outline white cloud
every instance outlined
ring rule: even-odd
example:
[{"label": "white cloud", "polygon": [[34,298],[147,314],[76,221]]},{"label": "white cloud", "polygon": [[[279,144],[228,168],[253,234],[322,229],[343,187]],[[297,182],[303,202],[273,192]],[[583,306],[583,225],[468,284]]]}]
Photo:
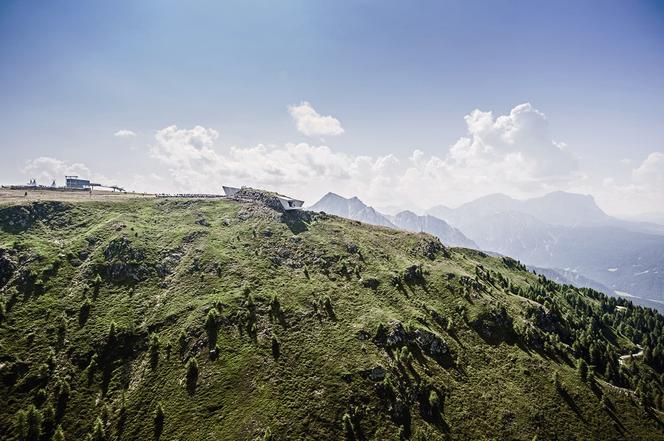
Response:
[{"label": "white cloud", "polygon": [[22,170],[23,174],[29,179],[36,179],[39,184],[44,185],[50,185],[54,179],[62,185],[64,180],[64,175],[77,175],[83,177],[90,177],[90,170],[86,165],[81,163],[72,163],[49,157],[38,157],[27,162],[26,166]]},{"label": "white cloud", "polygon": [[[491,112],[473,111],[466,118],[468,133],[440,155],[428,155],[416,149],[409,158],[401,159],[393,155],[375,156],[354,155],[335,151],[328,146],[303,143],[278,146],[231,147],[222,152],[214,147],[220,135],[215,130],[198,126],[188,130],[171,126],[158,131],[150,151],[151,155],[167,166],[174,182],[181,191],[218,191],[222,184],[259,186],[279,190],[310,199],[329,191],[362,197],[376,204],[414,203],[420,206],[429,206],[443,202],[450,204],[460,203],[492,192],[504,192],[517,196],[527,196],[557,189],[578,177],[576,159],[560,144],[550,138],[547,118],[528,103],[516,107],[507,115],[494,118]],[[299,107],[312,109],[306,102]]]},{"label": "white cloud", "polygon": [[[555,190],[567,190],[595,194],[603,206],[627,207],[624,211],[647,211],[648,206],[660,210],[664,209],[664,154],[654,152],[622,179],[618,175],[605,179],[584,175],[572,150],[552,138],[546,116],[529,104],[521,104],[507,114],[495,117],[491,112],[476,110],[465,116],[467,133],[449,146],[434,152],[415,150],[406,158],[388,154],[371,156],[340,152],[328,146],[305,143],[288,143],[281,145],[225,146],[217,130],[200,126],[190,128],[166,127],[156,132],[148,151],[154,167],[133,175],[117,176],[115,182],[126,183],[127,188],[160,192],[221,192],[221,185],[245,185],[274,190],[302,198],[311,203],[329,190],[348,196],[356,195],[371,204],[428,207],[439,203],[454,205],[491,193],[500,192],[516,197],[529,197]],[[25,170],[27,176],[45,179],[61,178],[68,173],[89,176],[89,170],[82,164],[72,164],[52,158],[37,158],[29,163]]]},{"label": "white cloud", "polygon": [[612,213],[625,215],[650,212],[664,212],[664,152],[652,152],[636,166],[626,178],[605,177],[599,186],[586,188],[586,191],[595,195],[597,200]]},{"label": "white cloud", "polygon": [[456,168],[465,168],[469,170],[496,168],[509,173],[514,182],[520,181],[528,183],[567,180],[574,177],[574,173],[578,167],[576,158],[566,150],[565,144],[554,141],[549,132],[548,122],[544,114],[536,109],[529,103],[524,103],[513,108],[508,115],[504,115],[494,118],[492,112],[484,112],[477,109],[465,117],[469,136],[460,138],[452,147],[447,159],[450,164]]},{"label": "white cloud", "polygon": [[292,105],[288,107],[289,112],[295,123],[298,131],[308,136],[335,136],[343,134],[344,131],[339,120],[331,116],[321,116],[308,102],[304,101],[297,105]]},{"label": "white cloud", "polygon": [[136,136],[136,133],[131,130],[126,129],[117,130],[114,134],[115,137],[123,138],[127,139],[132,138]]},{"label": "white cloud", "polygon": [[646,158],[639,167],[633,170],[632,175],[636,184],[641,186],[645,189],[648,190],[664,192],[664,153],[658,152],[651,152]]}]

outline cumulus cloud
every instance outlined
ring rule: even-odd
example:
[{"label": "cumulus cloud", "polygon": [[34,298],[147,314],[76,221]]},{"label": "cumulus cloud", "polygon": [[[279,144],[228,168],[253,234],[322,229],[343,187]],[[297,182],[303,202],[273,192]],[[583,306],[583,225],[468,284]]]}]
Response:
[{"label": "cumulus cloud", "polygon": [[632,175],[634,180],[637,185],[640,185],[647,190],[659,190],[660,192],[664,192],[664,153],[658,152],[651,152],[646,158],[639,167],[633,170]]},{"label": "cumulus cloud", "polygon": [[324,116],[319,114],[312,106],[309,102],[304,101],[297,105],[292,105],[287,108],[296,125],[298,131],[308,136],[335,136],[343,134],[344,131],[339,120],[331,116]]},{"label": "cumulus cloud", "polygon": [[[593,194],[601,205],[614,214],[629,214],[664,211],[664,152],[652,152],[641,161],[630,161],[638,164],[627,176],[619,177],[612,176],[603,178],[598,186],[589,186],[584,190]],[[624,161],[619,161],[624,164]]]},{"label": "cumulus cloud", "polygon": [[[355,155],[336,151],[327,146],[289,143],[279,146],[262,145],[221,149],[216,145],[220,134],[214,130],[198,126],[186,130],[171,126],[158,131],[150,148],[151,155],[165,165],[177,187],[183,191],[217,191],[222,184],[260,186],[293,193],[303,198],[315,198],[328,191],[360,196],[376,204],[412,203],[421,206],[428,206],[443,202],[453,204],[494,192],[504,192],[517,196],[528,196],[559,188],[577,177],[577,161],[563,144],[555,142],[551,137],[546,116],[528,103],[516,107],[507,115],[494,117],[492,113],[475,110],[465,117],[468,134],[435,155],[416,150],[407,158],[399,158],[391,154],[375,156]],[[306,102],[290,112],[306,114],[311,110],[320,117]],[[313,128],[307,127],[307,133],[312,133]],[[316,133],[324,132],[319,128]]]},{"label": "cumulus cloud", "polygon": [[460,138],[451,148],[447,160],[454,167],[477,171],[488,168],[497,169],[510,173],[512,181],[528,182],[526,183],[566,180],[572,178],[578,166],[576,159],[566,148],[565,144],[554,141],[551,137],[546,116],[529,103],[524,103],[513,108],[508,115],[504,115],[494,118],[492,112],[486,112],[476,109],[465,117],[469,136]]},{"label": "cumulus cloud", "polygon": [[126,129],[117,130],[114,134],[115,137],[128,139],[136,136],[136,133],[131,130]]},{"label": "cumulus cloud", "polygon": [[26,166],[22,170],[23,174],[29,179],[36,179],[39,184],[46,185],[50,185],[53,180],[57,182],[63,183],[65,175],[76,175],[85,177],[90,176],[90,170],[85,164],[79,163],[72,163],[54,158],[50,157],[38,157],[27,162]]}]

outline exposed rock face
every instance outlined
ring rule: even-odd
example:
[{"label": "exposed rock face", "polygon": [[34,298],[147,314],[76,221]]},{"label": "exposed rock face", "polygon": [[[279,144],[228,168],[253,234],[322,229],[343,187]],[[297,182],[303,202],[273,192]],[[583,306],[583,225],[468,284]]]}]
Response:
[{"label": "exposed rock face", "polygon": [[104,251],[104,256],[107,263],[100,268],[102,273],[111,281],[119,283],[136,283],[148,277],[151,271],[150,267],[144,263],[145,257],[142,251],[134,247],[126,237],[122,237],[112,240]]},{"label": "exposed rock face", "polygon": [[11,257],[10,250],[0,248],[0,288],[2,287],[10,280],[16,269],[16,264]]},{"label": "exposed rock face", "polygon": [[0,228],[11,233],[15,233],[26,230],[32,226],[36,221],[41,220],[47,221],[51,219],[56,215],[69,209],[70,205],[60,202],[48,201],[46,202],[35,202],[29,205],[23,205],[11,206],[0,209]]},{"label": "exposed rock face", "polygon": [[403,277],[407,283],[414,283],[423,280],[423,275],[421,266],[417,265],[411,265],[405,269]]},{"label": "exposed rock face", "polygon": [[508,340],[514,336],[513,320],[509,315],[504,307],[493,310],[484,312],[481,314],[471,323],[478,333],[486,339],[497,340]]},{"label": "exposed rock face", "polygon": [[430,356],[435,358],[448,353],[449,348],[446,342],[440,337],[433,333],[423,329],[419,329],[414,332],[416,342],[423,352]]},{"label": "exposed rock face", "polygon": [[381,366],[376,366],[369,371],[368,376],[372,381],[381,381],[385,378],[386,374],[386,370]]},{"label": "exposed rock face", "polygon": [[139,250],[133,247],[131,241],[125,237],[123,237],[112,240],[104,251],[104,255],[107,261],[116,260],[121,260],[125,261],[134,260],[141,260],[144,258],[144,254]]},{"label": "exposed rock face", "polygon": [[377,331],[374,341],[378,346],[382,346],[392,348],[400,346],[406,342],[407,338],[407,333],[401,322],[392,322],[387,326],[381,325]]},{"label": "exposed rock face", "polygon": [[434,358],[438,358],[449,353],[449,347],[443,339],[436,334],[425,329],[417,329],[413,331],[406,330],[401,322],[392,322],[387,326],[381,325],[373,341],[379,346],[393,349],[405,345],[410,345],[415,344],[426,354]]},{"label": "exposed rock face", "polygon": [[437,238],[424,235],[413,249],[413,255],[422,255],[432,260],[435,259],[438,254],[441,253],[447,258],[449,254],[446,249],[438,238]]},{"label": "exposed rock face", "polygon": [[246,187],[244,187],[232,196],[232,199],[239,200],[249,200],[258,202],[276,211],[281,212],[285,211],[281,203],[276,194],[271,193]]}]

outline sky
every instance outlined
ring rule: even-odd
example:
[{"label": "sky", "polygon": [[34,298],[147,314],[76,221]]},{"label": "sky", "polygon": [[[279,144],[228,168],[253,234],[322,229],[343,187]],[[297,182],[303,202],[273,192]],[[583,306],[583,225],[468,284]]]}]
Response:
[{"label": "sky", "polygon": [[33,178],[47,185],[69,173],[136,191],[220,193],[220,185],[249,185],[278,191],[312,203],[329,191],[359,197],[369,204],[422,210],[435,205],[455,206],[484,195],[499,192],[521,199],[559,190],[591,194],[605,211],[622,216],[664,211],[664,5],[661,1],[332,1],[215,1],[119,0],[113,2],[4,0],[0,6],[0,184],[24,183]]}]

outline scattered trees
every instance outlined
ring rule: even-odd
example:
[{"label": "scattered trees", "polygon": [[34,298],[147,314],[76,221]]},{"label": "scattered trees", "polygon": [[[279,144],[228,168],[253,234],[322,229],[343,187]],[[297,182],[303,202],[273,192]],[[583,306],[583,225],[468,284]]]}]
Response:
[{"label": "scattered trees", "polygon": [[19,411],[17,418],[17,425],[19,440],[24,441],[39,441],[42,431],[42,425],[43,415],[34,405],[30,405],[26,410]]}]

